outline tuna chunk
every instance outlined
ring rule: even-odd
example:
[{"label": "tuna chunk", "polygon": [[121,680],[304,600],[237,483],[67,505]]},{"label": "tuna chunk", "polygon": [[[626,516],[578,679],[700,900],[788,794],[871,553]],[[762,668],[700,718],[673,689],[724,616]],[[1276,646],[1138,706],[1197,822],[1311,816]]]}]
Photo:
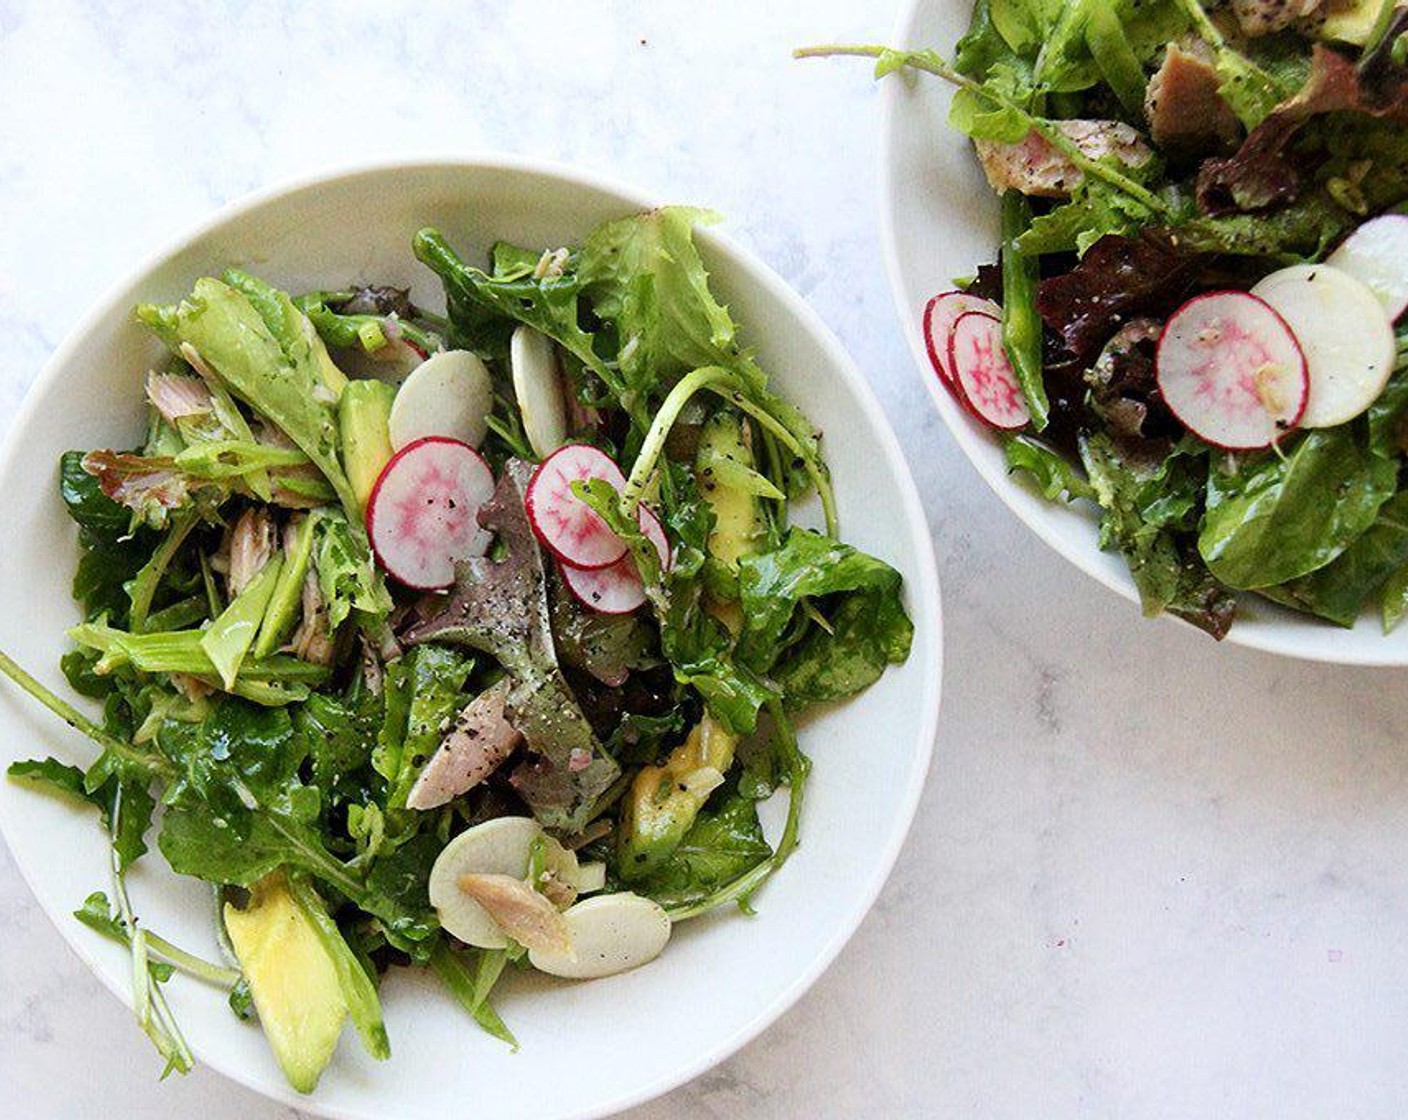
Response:
[{"label": "tuna chunk", "polygon": [[1257,37],[1285,30],[1308,22],[1312,24],[1321,16],[1327,0],[1231,0],[1231,7],[1242,33],[1249,37]]},{"label": "tuna chunk", "polygon": [[[1031,196],[1058,198],[1069,196],[1083,180],[1083,172],[1063,153],[1033,129],[1020,143],[1002,143],[985,140],[975,140],[978,157],[989,183],[998,192],[1014,189]],[[1101,120],[1067,120],[1058,122],[1058,127],[1088,158],[1097,159],[1113,156],[1127,167],[1137,169],[1147,163],[1153,154],[1137,130],[1121,122]]]},{"label": "tuna chunk", "polygon": [[1241,130],[1237,118],[1219,91],[1219,78],[1213,64],[1211,49],[1201,40],[1191,36],[1168,45],[1162,64],[1149,83],[1144,106],[1154,144],[1171,154],[1196,155],[1230,150],[1237,143]]},{"label": "tuna chunk", "polygon": [[273,555],[276,531],[272,517],[263,509],[251,508],[245,511],[235,524],[231,533],[229,548],[228,588],[231,599],[237,597],[265,567]]},{"label": "tuna chunk", "polygon": [[522,740],[519,732],[506,720],[504,712],[510,683],[506,678],[475,698],[458,716],[454,726],[419,776],[408,796],[407,806],[414,809],[425,810],[443,805],[487,779],[509,756]]},{"label": "tuna chunk", "polygon": [[569,930],[562,915],[548,898],[523,881],[505,874],[462,874],[457,881],[458,888],[480,904],[503,933],[528,949],[543,952],[561,952],[572,955],[572,944]]}]

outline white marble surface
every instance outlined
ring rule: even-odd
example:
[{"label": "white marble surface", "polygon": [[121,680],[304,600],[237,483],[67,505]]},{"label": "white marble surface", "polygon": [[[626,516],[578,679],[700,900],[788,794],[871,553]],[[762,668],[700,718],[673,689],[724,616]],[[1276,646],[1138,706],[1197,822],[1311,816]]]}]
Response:
[{"label": "white marble surface", "polygon": [[[792,64],[787,48],[808,41],[885,36],[893,5],[846,0],[382,3],[315,12],[312,5],[0,2],[0,428],[50,352],[99,293],[137,261],[225,200],[291,176],[381,153],[494,148],[566,160],[634,182],[664,198],[710,204],[728,215],[728,228],[811,299],[869,374],[913,460],[941,557],[948,627],[946,699],[934,769],[910,843],[874,914],[817,988],[765,1036],[714,1072],[631,1115],[636,1120],[688,1117],[1398,1117],[1408,1110],[1408,699],[1398,674],[1298,664],[1224,647],[1170,625],[1142,623],[1132,608],[1060,562],[1009,517],[956,452],[928,404],[899,335],[877,249],[878,101],[860,66]],[[44,1119],[99,1116],[262,1120],[290,1115],[205,1070],[158,1086],[156,1059],[119,1005],[88,976],[35,905],[0,849],[0,1112]]]}]

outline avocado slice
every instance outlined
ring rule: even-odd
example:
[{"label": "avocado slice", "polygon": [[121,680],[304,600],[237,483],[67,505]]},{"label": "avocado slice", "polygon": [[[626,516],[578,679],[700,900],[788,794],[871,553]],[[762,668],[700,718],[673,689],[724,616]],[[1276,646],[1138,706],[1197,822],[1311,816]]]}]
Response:
[{"label": "avocado slice", "polygon": [[335,1051],[348,1011],[337,968],[312,918],[297,901],[283,872],[275,872],[253,885],[249,903],[243,910],[227,903],[224,909],[225,927],[250,989],[263,1031],[289,1083],[299,1092],[311,1093]]},{"label": "avocado slice", "polygon": [[662,766],[646,766],[639,771],[624,802],[618,852],[620,877],[630,882],[650,874],[673,855],[709,797],[733,763],[737,738],[706,714],[683,743],[673,751]]},{"label": "avocado slice", "polygon": [[1371,40],[1386,0],[1330,0],[1322,20],[1315,30],[1316,37],[1324,40],[1342,42],[1357,46],[1363,46]]},{"label": "avocado slice", "polygon": [[389,418],[396,391],[387,383],[371,379],[351,381],[340,398],[338,415],[344,467],[361,509],[365,510],[376,483],[393,454],[389,431]]},{"label": "avocado slice", "polygon": [[721,408],[708,418],[701,429],[694,469],[696,482],[716,521],[707,543],[709,553],[704,571],[706,589],[717,603],[728,603],[737,599],[738,560],[759,550],[766,535],[759,496],[782,497],[754,468],[755,461],[743,420],[736,412]]}]

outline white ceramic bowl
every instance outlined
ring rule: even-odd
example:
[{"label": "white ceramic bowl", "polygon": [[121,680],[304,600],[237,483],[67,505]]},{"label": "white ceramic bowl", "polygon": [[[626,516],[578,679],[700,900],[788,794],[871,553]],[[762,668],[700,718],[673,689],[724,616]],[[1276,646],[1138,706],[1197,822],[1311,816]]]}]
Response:
[{"label": "white ceramic bowl", "polygon": [[[253,1088],[307,1112],[362,1120],[477,1115],[500,1120],[598,1116],[647,1099],[697,1075],[754,1037],[793,1003],[834,958],[872,903],[900,849],[927,771],[937,718],[941,657],[939,592],[928,529],[901,452],[864,380],[823,324],[774,273],[712,233],[700,239],[715,280],[776,383],[824,427],[845,537],[900,568],[917,628],[912,657],[868,692],[809,723],[801,738],[814,760],[799,852],[758,897],[756,919],[732,912],[681,925],[663,957],[634,973],[585,985],[514,976],[497,1003],[522,1044],[515,1054],[478,1031],[424,975],[397,969],[383,988],[394,1056],[384,1065],[367,1060],[349,1031],[314,1097],[300,1098],[286,1087],[257,1028],[237,1023],[220,994],[180,978],[169,986],[171,1003],[200,1060]],[[500,237],[535,246],[576,241],[601,220],[644,209],[646,198],[563,169],[497,159],[381,164],[320,177],[237,203],[152,260],[102,301],[52,359],[28,397],[0,459],[0,520],[12,528],[0,558],[0,644],[54,688],[63,688],[56,663],[77,613],[67,592],[75,558],[74,531],[55,493],[56,459],[67,447],[128,446],[140,438],[142,376],[160,351],[129,315],[138,300],[179,298],[197,277],[238,263],[294,291],[369,280],[412,287],[416,301],[438,306],[438,281],[415,261],[408,246],[416,228],[436,224],[472,260]],[[62,933],[111,990],[130,1003],[128,957],[69,917],[89,892],[108,886],[104,838],[90,813],[0,780],[0,823],[22,874]],[[214,956],[209,888],[174,876],[155,853],[134,874],[132,888],[140,917],[178,943]],[[93,756],[87,743],[4,684],[0,689],[0,754],[4,762],[49,752],[80,763]],[[151,1094],[159,1100],[158,1061],[153,1052]]]},{"label": "white ceramic bowl", "polygon": [[[939,79],[918,74],[885,78],[881,200],[884,254],[903,328],[918,368],[949,431],[984,479],[1013,512],[1045,542],[1078,567],[1137,605],[1138,595],[1122,556],[1098,549],[1096,513],[1089,504],[1055,505],[1007,474],[1001,446],[991,431],[958,406],[933,372],[922,333],[922,312],[931,295],[953,287],[954,278],[972,275],[978,264],[996,259],[998,240],[998,204],[975,161],[968,139],[946,125],[951,89]],[[1365,615],[1354,629],[1346,630],[1244,595],[1227,641],[1258,649],[1311,660],[1362,665],[1408,665],[1408,626],[1385,637],[1376,616]],[[910,0],[893,36],[897,46],[933,48],[947,58],[969,24],[972,0]]]}]

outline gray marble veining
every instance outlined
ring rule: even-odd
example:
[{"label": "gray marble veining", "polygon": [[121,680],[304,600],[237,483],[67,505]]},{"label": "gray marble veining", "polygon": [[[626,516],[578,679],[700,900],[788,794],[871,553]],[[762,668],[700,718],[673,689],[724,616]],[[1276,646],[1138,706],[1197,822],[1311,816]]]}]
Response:
[{"label": "gray marble veining", "polygon": [[[793,64],[793,44],[887,35],[895,5],[829,0],[580,3],[494,2],[313,6],[0,0],[0,314],[0,427],[52,349],[109,283],[218,204],[265,184],[364,156],[494,148],[565,160],[631,181],[663,198],[707,204],[727,215],[726,230],[779,270],[835,329],[873,383],[912,460],[942,561],[948,675],[938,751],[918,822],[882,900],[834,967],[776,1027],[719,1069],[631,1115],[632,1119],[759,1117],[1400,1117],[1408,1104],[1408,888],[1408,703],[1399,674],[1299,664],[1223,647],[1171,625],[1153,624],[1050,553],[1001,508],[945,435],[903,347],[880,261],[875,207],[880,107],[862,66]],[[156,1085],[157,1062],[126,1014],[65,948],[0,848],[0,1100],[42,1120],[96,1116],[268,1120],[295,1116],[206,1071]]]}]

